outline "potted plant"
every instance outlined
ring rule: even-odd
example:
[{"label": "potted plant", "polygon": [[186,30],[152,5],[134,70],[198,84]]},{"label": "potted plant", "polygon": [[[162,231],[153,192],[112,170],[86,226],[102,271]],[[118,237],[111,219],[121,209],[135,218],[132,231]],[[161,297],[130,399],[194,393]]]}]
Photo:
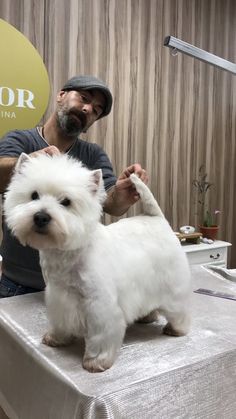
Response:
[{"label": "potted plant", "polygon": [[204,237],[212,240],[216,239],[219,227],[217,220],[217,215],[221,212],[218,210],[210,211],[207,207],[206,199],[207,197],[207,192],[213,187],[213,183],[207,182],[207,174],[205,171],[205,166],[201,165],[197,179],[193,180],[193,185],[197,191],[197,199],[199,210],[198,215],[200,215],[200,220],[199,229],[203,236]]}]

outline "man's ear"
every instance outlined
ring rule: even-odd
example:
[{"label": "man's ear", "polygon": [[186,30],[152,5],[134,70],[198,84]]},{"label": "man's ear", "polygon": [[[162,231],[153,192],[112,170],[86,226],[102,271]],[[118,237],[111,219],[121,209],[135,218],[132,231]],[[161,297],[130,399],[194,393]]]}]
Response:
[{"label": "man's ear", "polygon": [[24,164],[29,161],[31,161],[31,157],[28,155],[24,153],[21,153],[21,154],[18,159],[15,167],[15,171],[16,173],[20,173],[21,171],[21,169],[23,165]]},{"label": "man's ear", "polygon": [[60,103],[62,99],[67,92],[68,91],[65,91],[61,90],[57,95],[56,99],[57,103]]}]

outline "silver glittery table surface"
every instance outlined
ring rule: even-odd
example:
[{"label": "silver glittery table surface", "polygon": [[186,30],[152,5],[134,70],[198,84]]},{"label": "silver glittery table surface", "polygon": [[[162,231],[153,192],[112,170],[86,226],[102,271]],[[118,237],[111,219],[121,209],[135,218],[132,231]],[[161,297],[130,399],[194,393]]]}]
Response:
[{"label": "silver glittery table surface", "polygon": [[[215,418],[219,419],[236,418],[236,301],[228,300],[200,294],[192,293],[191,310],[193,319],[191,331],[188,336],[176,338],[162,335],[164,319],[149,325],[136,324],[129,328],[117,359],[112,368],[103,373],[91,374],[83,369],[81,363],[84,347],[83,342],[79,341],[67,348],[50,348],[41,344],[41,338],[47,329],[47,320],[44,302],[44,292],[0,300],[0,404],[11,419],[36,419],[121,418],[140,419]],[[205,288],[236,295],[236,284],[200,266],[192,267],[193,289]]]}]

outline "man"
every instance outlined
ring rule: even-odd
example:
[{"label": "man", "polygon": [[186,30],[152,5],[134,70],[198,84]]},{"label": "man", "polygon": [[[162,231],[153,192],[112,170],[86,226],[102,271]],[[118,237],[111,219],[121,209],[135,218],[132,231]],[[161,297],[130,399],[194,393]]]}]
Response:
[{"label": "man", "polygon": [[[104,183],[107,194],[107,198],[104,205],[104,211],[112,215],[118,216],[124,214],[139,198],[131,183],[129,176],[134,172],[147,184],[147,174],[139,164],[134,164],[129,167],[116,179],[109,159],[105,152],[98,145],[86,142],[78,138],[79,134],[86,131],[96,121],[108,115],[112,106],[112,96],[110,91],[103,81],[91,76],[77,76],[69,79],[57,96],[57,107],[44,126],[28,130],[9,132],[0,143],[0,193],[4,193],[18,158],[22,151],[35,157],[40,153],[46,153],[50,155],[61,153],[66,153],[80,160],[90,169],[102,169]],[[2,274],[0,282],[0,298],[44,290],[45,286],[39,264],[39,256],[37,251],[29,247],[24,247],[11,234],[3,222],[3,239],[0,252],[3,258],[2,267]]]}]

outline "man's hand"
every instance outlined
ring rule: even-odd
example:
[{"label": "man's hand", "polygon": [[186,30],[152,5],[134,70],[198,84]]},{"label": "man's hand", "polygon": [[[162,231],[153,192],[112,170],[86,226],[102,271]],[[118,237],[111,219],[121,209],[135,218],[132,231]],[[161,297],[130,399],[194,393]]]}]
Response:
[{"label": "man's hand", "polygon": [[139,195],[136,190],[130,179],[130,174],[135,173],[146,185],[148,181],[148,177],[145,170],[138,163],[130,166],[124,170],[118,178],[116,184],[108,193],[107,199],[104,206],[104,211],[112,215],[118,216],[124,214],[129,208],[132,205],[139,200]]},{"label": "man's hand", "polygon": [[61,154],[59,150],[56,146],[52,145],[53,146],[49,146],[37,151],[31,153],[28,155],[32,157],[36,157],[40,154],[47,154],[51,156],[56,155],[57,155]]},{"label": "man's hand", "polygon": [[[18,157],[0,157],[0,193],[4,193],[8,184],[10,180],[16,164],[18,159]],[[49,146],[41,150],[39,150],[29,154],[29,156],[36,157],[40,154],[44,153],[45,154],[51,155],[51,156],[56,154],[56,155],[60,154],[60,152],[57,147],[53,146]]]},{"label": "man's hand", "polygon": [[123,203],[124,205],[129,207],[139,200],[139,195],[136,190],[135,186],[133,184],[130,179],[130,174],[135,173],[146,185],[148,181],[148,177],[145,170],[143,169],[142,169],[141,165],[136,163],[130,166],[122,172],[120,176],[118,178],[115,187],[117,198],[120,202],[121,204]]}]

